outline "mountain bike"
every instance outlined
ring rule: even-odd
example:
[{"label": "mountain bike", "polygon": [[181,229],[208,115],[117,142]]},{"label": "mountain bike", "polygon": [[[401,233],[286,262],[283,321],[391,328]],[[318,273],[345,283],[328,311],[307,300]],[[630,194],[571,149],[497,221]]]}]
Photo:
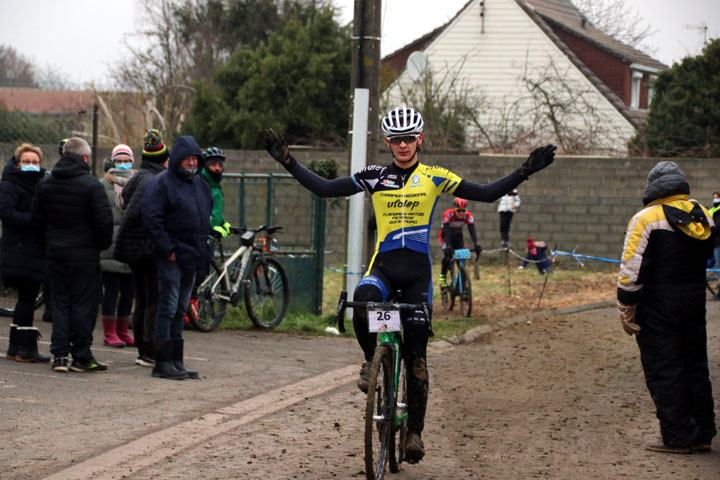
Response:
[{"label": "mountain bike", "polygon": [[366,308],[368,312],[368,323],[370,331],[379,333],[380,339],[371,363],[371,373],[366,401],[364,438],[366,477],[371,480],[379,480],[384,477],[386,465],[392,473],[399,472],[401,462],[405,460],[405,445],[407,434],[407,375],[402,348],[400,310],[411,309],[423,309],[429,322],[429,305],[426,297],[421,304],[398,303],[393,300],[400,297],[401,292],[397,292],[393,298],[385,302],[357,302],[347,301],[347,292],[342,290],[334,320],[340,332],[345,332],[344,319],[346,308]]},{"label": "mountain bike", "polygon": [[289,299],[289,285],[285,271],[279,261],[267,255],[262,245],[256,245],[255,238],[259,232],[266,232],[265,245],[269,245],[273,234],[283,228],[278,226],[263,226],[253,229],[242,227],[230,227],[230,233],[240,235],[241,246],[225,260],[222,244],[218,242],[221,264],[214,259],[210,263],[209,273],[197,288],[196,295],[197,302],[191,301],[188,315],[194,327],[203,332],[208,332],[217,328],[225,314],[228,304],[236,308],[242,298],[249,317],[255,326],[262,328],[273,328],[281,322],[287,310]]},{"label": "mountain bike", "polygon": [[[6,286],[0,280],[0,316],[13,317],[17,300],[17,292],[15,288]],[[36,311],[44,302],[44,296],[42,284],[36,298],[34,308]]]},{"label": "mountain bike", "polygon": [[441,298],[443,306],[449,310],[453,310],[455,303],[455,298],[459,299],[461,315],[469,317],[471,315],[472,307],[471,279],[468,273],[465,265],[465,261],[470,258],[470,249],[455,249],[449,272],[452,282],[445,288],[441,292]]}]

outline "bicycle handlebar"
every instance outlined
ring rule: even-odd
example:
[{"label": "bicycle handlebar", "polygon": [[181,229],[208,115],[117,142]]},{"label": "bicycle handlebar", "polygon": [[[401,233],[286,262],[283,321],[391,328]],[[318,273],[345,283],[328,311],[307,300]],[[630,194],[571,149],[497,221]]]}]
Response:
[{"label": "bicycle handlebar", "polygon": [[[344,321],[345,313],[347,307],[356,308],[364,308],[370,310],[379,310],[383,311],[392,310],[417,309],[422,309],[426,316],[429,330],[432,334],[432,329],[430,321],[430,306],[427,300],[427,293],[422,293],[424,302],[417,304],[404,303],[391,301],[379,302],[363,302],[347,301],[347,291],[343,290],[340,295],[338,305],[333,324],[337,324],[339,332],[344,333],[345,331]],[[398,297],[400,292],[398,290],[394,298]]]},{"label": "bicycle handlebar", "polygon": [[284,228],[281,226],[267,226],[263,225],[256,228],[249,228],[245,226],[240,227],[236,227],[230,226],[230,233],[239,235],[244,233],[250,231],[254,233],[258,233],[262,231],[266,231],[271,235],[278,231],[282,230]]}]

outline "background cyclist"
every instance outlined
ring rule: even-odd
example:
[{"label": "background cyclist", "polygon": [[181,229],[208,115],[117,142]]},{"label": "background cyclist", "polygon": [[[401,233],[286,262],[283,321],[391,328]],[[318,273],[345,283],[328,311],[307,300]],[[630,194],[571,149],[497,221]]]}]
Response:
[{"label": "background cyclist", "polygon": [[213,232],[223,238],[229,234],[231,224],[225,220],[223,213],[224,203],[224,197],[221,184],[224,170],[224,162],[226,157],[223,151],[216,147],[210,147],[202,152],[202,157],[204,165],[201,173],[202,177],[210,187],[212,199],[212,208],[210,221]]},{"label": "background cyclist", "polygon": [[467,208],[467,200],[460,198],[455,198],[454,203],[454,207],[445,211],[443,215],[443,223],[439,235],[439,239],[443,252],[443,256],[441,272],[439,282],[441,289],[447,288],[447,281],[445,276],[450,268],[453,258],[454,250],[466,248],[462,231],[464,225],[467,225],[470,236],[474,246],[474,250],[478,255],[482,252],[482,248],[477,239],[476,231],[473,217],[471,213]]},{"label": "background cyclist", "polygon": [[[418,160],[419,147],[423,140],[423,119],[421,113],[403,105],[388,112],[382,120],[382,131],[392,154],[392,161],[388,166],[370,165],[348,177],[327,180],[313,173],[293,158],[284,139],[271,129],[265,130],[266,150],[308,190],[321,197],[342,197],[365,191],[371,196],[377,224],[377,243],[368,271],[356,287],[352,300],[361,302],[386,300],[391,292],[402,290],[401,302],[417,304],[423,302],[423,292],[432,300],[432,286],[429,238],[433,211],[439,197],[443,192],[475,201],[493,202],[553,161],[556,147],[549,145],[535,149],[521,166],[510,174],[485,186],[465,180],[443,167],[422,165]],[[402,313],[405,358],[408,383],[408,435],[406,443],[406,459],[411,463],[418,462],[425,454],[421,434],[423,430],[429,388],[426,353],[429,330],[429,320],[421,309]],[[369,363],[373,357],[377,335],[368,333],[367,311],[353,309],[353,321],[356,337],[366,356],[357,385],[364,391],[368,389]]]}]

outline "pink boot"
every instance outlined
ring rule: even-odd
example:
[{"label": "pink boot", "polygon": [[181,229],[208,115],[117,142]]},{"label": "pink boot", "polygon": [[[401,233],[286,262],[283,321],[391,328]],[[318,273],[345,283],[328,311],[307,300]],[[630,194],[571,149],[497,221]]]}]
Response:
[{"label": "pink boot", "polygon": [[128,333],[129,322],[130,318],[126,317],[120,318],[120,316],[117,320],[117,335],[121,341],[123,341],[127,346],[132,347],[135,345],[133,337]]},{"label": "pink boot", "polygon": [[[121,348],[126,346],[126,343],[118,337],[117,330],[118,323],[115,317],[107,317],[103,316],[104,344],[107,346],[117,348]],[[126,329],[127,332],[127,326]]]}]

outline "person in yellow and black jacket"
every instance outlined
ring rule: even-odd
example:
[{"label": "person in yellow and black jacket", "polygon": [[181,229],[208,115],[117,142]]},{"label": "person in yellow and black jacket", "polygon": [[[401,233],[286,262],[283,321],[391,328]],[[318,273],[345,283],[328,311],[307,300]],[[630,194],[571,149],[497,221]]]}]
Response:
[{"label": "person in yellow and black jacket", "polygon": [[617,298],[622,325],[626,333],[636,336],[647,386],[655,404],[662,437],[662,443],[646,445],[647,450],[670,453],[709,452],[712,438],[716,435],[712,389],[708,370],[705,295],[706,262],[713,252],[715,227],[708,210],[694,200],[689,200],[690,187],[679,167],[672,161],[661,161],[649,171],[647,187],[643,197],[644,208],[630,220],[626,234],[618,283]]}]

